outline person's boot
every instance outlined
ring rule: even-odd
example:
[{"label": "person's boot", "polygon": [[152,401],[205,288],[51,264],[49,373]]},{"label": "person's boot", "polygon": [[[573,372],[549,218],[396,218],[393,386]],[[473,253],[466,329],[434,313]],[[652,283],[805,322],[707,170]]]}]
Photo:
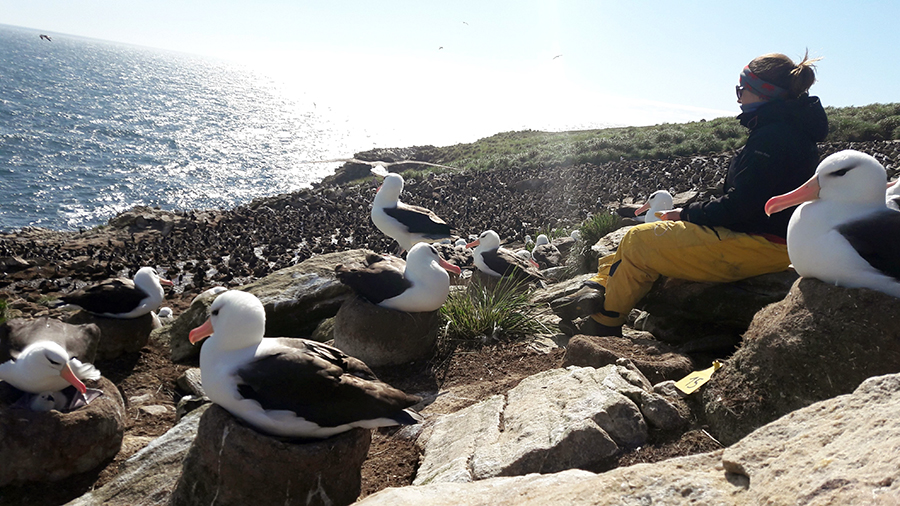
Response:
[{"label": "person's boot", "polygon": [[552,311],[564,321],[573,321],[578,318],[594,314],[603,310],[604,298],[603,290],[598,290],[589,285],[585,284],[581,289],[571,295],[553,300],[550,304]]}]

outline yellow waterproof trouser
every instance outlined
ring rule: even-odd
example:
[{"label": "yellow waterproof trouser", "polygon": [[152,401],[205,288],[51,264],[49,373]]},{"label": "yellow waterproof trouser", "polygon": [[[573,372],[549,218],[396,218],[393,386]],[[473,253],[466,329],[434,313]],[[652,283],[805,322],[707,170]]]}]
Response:
[{"label": "yellow waterproof trouser", "polygon": [[736,232],[720,227],[704,227],[684,221],[659,221],[635,226],[625,234],[616,252],[599,260],[598,274],[593,279],[606,288],[604,311],[591,316],[603,325],[616,326],[623,324],[630,311],[649,291],[659,276],[702,282],[729,282],[787,269],[790,263],[786,245],[772,242],[763,237]]}]

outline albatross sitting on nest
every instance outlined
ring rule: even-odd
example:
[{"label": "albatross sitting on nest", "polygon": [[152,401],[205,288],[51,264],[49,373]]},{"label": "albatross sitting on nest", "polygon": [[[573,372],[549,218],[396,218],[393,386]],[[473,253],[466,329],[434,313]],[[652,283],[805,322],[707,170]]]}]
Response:
[{"label": "albatross sitting on nest", "polygon": [[770,199],[765,206],[766,213],[770,215],[801,203],[791,216],[787,233],[788,256],[798,274],[849,288],[869,288],[900,298],[900,213],[887,207],[885,201],[886,170],[874,157],[854,150],[845,150],[830,155],[821,162],[812,178],[794,191]]},{"label": "albatross sitting on nest", "polygon": [[200,363],[202,384],[209,398],[238,418],[265,433],[286,437],[325,438],[357,427],[370,428],[392,425],[417,423],[423,419],[408,408],[420,400],[380,381],[363,362],[347,355],[335,348],[313,341],[295,338],[264,338],[265,310],[258,298],[250,293],[232,290],[219,295],[210,307],[210,319],[190,332],[189,339],[193,345],[209,336],[201,350]]}]

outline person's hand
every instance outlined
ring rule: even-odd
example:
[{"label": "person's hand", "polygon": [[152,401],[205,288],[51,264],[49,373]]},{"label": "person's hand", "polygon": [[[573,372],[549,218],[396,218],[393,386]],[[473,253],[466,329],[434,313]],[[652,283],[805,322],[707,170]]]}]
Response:
[{"label": "person's hand", "polygon": [[681,220],[681,214],[682,208],[671,209],[673,210],[659,211],[653,214],[662,220],[675,221]]}]

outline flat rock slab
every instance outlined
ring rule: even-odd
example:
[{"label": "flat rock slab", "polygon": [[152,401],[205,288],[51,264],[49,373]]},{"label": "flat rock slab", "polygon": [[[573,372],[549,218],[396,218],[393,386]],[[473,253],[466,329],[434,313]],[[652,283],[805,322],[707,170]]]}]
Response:
[{"label": "flat rock slab", "polygon": [[644,389],[631,383],[619,374],[619,366],[612,365],[601,369],[574,367],[543,372],[525,379],[505,396],[495,396],[455,413],[438,418],[431,428],[425,444],[424,457],[414,481],[415,485],[447,481],[454,482],[474,481],[497,476],[522,475],[535,472],[550,473],[570,468],[596,465],[628,448],[641,445],[647,438],[647,427],[639,407],[629,397],[639,398]]},{"label": "flat rock slab", "polygon": [[640,464],[596,474],[580,470],[569,470],[553,474],[532,474],[514,477],[500,477],[465,483],[442,483],[382,490],[358,502],[358,506],[484,506],[541,506],[551,504],[574,506],[640,506],[651,504],[674,506],[698,505],[737,506],[761,504],[796,505],[895,505],[900,503],[900,443],[900,374],[870,378],[851,394],[820,402],[784,417],[754,432],[730,448],[704,454],[672,459],[653,464]]}]

